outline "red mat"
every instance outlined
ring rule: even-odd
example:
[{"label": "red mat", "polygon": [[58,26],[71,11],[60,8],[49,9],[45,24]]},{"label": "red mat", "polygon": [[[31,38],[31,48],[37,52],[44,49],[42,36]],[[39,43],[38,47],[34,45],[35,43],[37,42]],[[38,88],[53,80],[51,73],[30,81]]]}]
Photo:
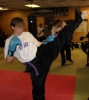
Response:
[{"label": "red mat", "polygon": [[[0,100],[32,100],[32,96],[31,91],[32,89],[30,75],[27,73],[20,72],[10,71],[0,71]],[[45,97],[46,95],[46,100],[73,100],[74,91],[76,82],[76,78],[75,76],[71,76],[55,75],[48,75],[46,83],[46,90]]]}]

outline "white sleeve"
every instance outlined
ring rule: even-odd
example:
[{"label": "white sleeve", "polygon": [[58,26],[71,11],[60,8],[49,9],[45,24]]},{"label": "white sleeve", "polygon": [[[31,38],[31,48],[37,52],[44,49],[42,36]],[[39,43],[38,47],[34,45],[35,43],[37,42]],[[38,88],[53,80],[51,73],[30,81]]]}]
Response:
[{"label": "white sleeve", "polygon": [[4,56],[5,60],[8,52],[8,46],[9,44],[6,39],[4,49]]},{"label": "white sleeve", "polygon": [[38,35],[41,31],[40,28],[38,28],[37,31]]},{"label": "white sleeve", "polygon": [[40,46],[40,42],[30,33],[30,38],[32,41],[36,46]]}]

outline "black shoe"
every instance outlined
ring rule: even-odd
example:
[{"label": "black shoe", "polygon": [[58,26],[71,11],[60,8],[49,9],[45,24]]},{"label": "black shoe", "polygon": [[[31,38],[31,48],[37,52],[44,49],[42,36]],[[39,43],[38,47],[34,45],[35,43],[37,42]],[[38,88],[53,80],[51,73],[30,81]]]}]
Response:
[{"label": "black shoe", "polygon": [[86,100],[89,100],[89,96],[88,99]]},{"label": "black shoe", "polygon": [[68,61],[73,63],[73,60],[69,59],[67,59]]},{"label": "black shoe", "polygon": [[87,63],[86,66],[89,66],[89,63]]},{"label": "black shoe", "polygon": [[82,19],[80,9],[78,6],[75,11],[75,20],[81,22],[82,22]]},{"label": "black shoe", "polygon": [[61,66],[65,65],[66,61],[63,61],[61,64]]},{"label": "black shoe", "polygon": [[62,63],[66,63],[66,61],[65,61]]},{"label": "black shoe", "polygon": [[73,63],[73,61],[71,60],[69,61]]},{"label": "black shoe", "polygon": [[64,61],[63,63],[62,61],[61,66],[65,65]]}]

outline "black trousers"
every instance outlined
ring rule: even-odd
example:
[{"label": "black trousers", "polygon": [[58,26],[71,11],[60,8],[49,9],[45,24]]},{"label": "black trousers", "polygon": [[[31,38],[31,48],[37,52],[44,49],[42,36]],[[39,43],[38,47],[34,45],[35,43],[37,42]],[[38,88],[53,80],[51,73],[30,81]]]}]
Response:
[{"label": "black trousers", "polygon": [[[65,60],[71,60],[71,52],[69,44],[68,44],[64,46],[60,53],[61,55],[61,62],[64,63],[67,61]],[[66,54],[65,52],[66,50]]]},{"label": "black trousers", "polygon": [[65,47],[62,47],[64,48],[60,51],[61,57],[61,63],[65,63],[66,62],[65,53]]},{"label": "black trousers", "polygon": [[29,71],[31,76],[32,84],[33,88],[32,90],[33,100],[45,100],[45,86],[46,78],[50,68],[50,66],[54,59],[56,59],[59,53],[62,49],[65,43],[69,42],[71,40],[71,36],[72,36],[74,30],[79,26],[82,21],[81,17],[77,17],[79,18],[69,25],[64,27],[63,30],[62,30],[58,33],[57,37],[55,37],[54,41],[47,43],[49,44],[44,44],[39,47],[37,51],[36,58],[31,61],[32,65],[33,63],[36,68],[39,74],[40,75],[36,75],[35,70],[29,65],[25,66],[27,67],[27,71]]},{"label": "black trousers", "polygon": [[71,50],[69,45],[66,45],[66,49],[65,47],[66,51],[66,58],[67,60],[71,60]]},{"label": "black trousers", "polygon": [[[65,62],[67,60],[71,60],[71,52],[69,44],[65,45],[63,49],[62,49],[60,53],[61,55],[62,62]],[[66,50],[66,54],[65,52]]]}]

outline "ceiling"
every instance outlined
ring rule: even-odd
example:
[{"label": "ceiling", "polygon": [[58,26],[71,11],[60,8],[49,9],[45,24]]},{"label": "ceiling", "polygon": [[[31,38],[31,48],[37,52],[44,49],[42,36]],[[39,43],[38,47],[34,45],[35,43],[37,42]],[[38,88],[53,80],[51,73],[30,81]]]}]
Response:
[{"label": "ceiling", "polygon": [[3,8],[8,8],[8,10],[14,10],[27,9],[31,9],[23,5],[30,4],[31,4],[31,1],[32,1],[32,4],[36,4],[40,6],[41,6],[41,8],[56,7],[63,7],[78,6],[89,6],[89,0],[5,0],[0,0],[0,6],[5,7]]}]

